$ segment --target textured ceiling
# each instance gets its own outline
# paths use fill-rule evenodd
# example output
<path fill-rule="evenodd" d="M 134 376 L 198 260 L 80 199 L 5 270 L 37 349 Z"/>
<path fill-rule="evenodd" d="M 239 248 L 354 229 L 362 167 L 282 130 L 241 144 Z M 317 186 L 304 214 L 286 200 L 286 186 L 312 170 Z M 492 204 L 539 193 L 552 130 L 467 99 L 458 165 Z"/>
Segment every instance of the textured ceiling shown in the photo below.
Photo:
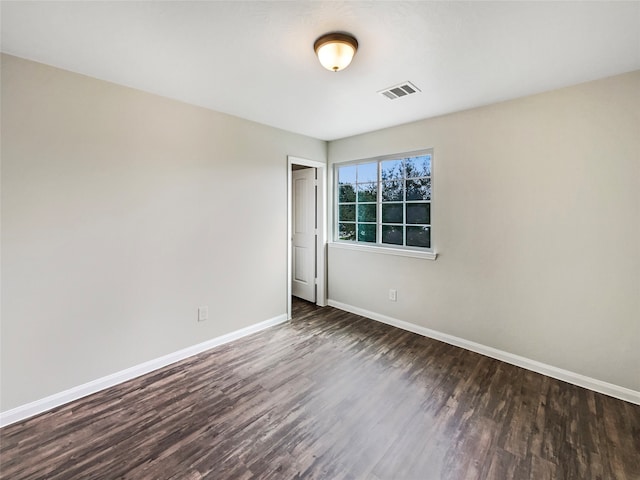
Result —
<path fill-rule="evenodd" d="M 196 2 L 20 2 L 1 2 L 2 48 L 4 52 L 325 140 L 334 139 L 630 71 L 640 69 L 640 2 L 328 2 L 324 1 Z M 346 31 L 356 36 L 361 46 L 350 68 L 336 74 L 321 68 L 311 47 L 318 36 L 329 31 Z M 422 93 L 391 101 L 375 92 L 407 80 L 417 85 Z"/>

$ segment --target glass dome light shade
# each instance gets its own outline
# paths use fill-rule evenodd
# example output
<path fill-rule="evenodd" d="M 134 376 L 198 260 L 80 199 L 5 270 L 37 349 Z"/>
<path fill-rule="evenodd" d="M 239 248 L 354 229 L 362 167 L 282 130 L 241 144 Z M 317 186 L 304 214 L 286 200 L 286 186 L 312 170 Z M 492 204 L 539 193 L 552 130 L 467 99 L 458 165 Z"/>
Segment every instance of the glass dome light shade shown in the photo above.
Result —
<path fill-rule="evenodd" d="M 335 33 L 325 35 L 316 40 L 314 47 L 319 60 L 323 67 L 329 70 L 337 72 L 347 67 L 351 62 L 357 50 L 358 44 L 356 39 L 348 35 L 344 34 Z"/>

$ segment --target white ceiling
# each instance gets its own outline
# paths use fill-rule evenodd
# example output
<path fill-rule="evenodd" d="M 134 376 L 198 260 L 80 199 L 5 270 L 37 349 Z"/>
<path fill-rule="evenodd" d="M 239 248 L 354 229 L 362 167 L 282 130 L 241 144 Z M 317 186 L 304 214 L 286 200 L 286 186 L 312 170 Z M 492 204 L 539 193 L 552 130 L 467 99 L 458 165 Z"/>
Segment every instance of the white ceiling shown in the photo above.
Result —
<path fill-rule="evenodd" d="M 180 2 L 1 2 L 2 48 L 4 52 L 325 140 L 330 140 L 416 120 L 640 69 L 640 2 L 458 2 L 380 1 L 340 2 L 334 1 Z M 333 31 L 347 31 L 356 37 L 361 45 L 351 67 L 335 74 L 320 67 L 312 48 L 317 36 Z M 422 93 L 391 101 L 375 92 L 408 79 L 422 89 Z"/>

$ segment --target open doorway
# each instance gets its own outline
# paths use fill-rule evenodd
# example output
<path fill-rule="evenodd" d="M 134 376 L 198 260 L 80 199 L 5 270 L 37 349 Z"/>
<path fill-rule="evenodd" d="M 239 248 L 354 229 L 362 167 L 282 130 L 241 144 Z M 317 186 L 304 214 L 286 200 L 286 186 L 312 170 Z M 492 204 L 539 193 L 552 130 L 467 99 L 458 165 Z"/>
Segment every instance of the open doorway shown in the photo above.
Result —
<path fill-rule="evenodd" d="M 316 301 L 317 255 L 317 244 L 316 240 L 317 230 L 317 168 L 292 164 L 292 175 L 291 192 L 292 196 L 291 225 L 291 264 L 292 268 L 291 281 L 291 295 L 315 304 Z"/>
<path fill-rule="evenodd" d="M 326 164 L 289 155 L 288 160 L 288 230 L 287 283 L 287 313 L 290 320 L 292 313 L 292 296 L 326 307 Z"/>

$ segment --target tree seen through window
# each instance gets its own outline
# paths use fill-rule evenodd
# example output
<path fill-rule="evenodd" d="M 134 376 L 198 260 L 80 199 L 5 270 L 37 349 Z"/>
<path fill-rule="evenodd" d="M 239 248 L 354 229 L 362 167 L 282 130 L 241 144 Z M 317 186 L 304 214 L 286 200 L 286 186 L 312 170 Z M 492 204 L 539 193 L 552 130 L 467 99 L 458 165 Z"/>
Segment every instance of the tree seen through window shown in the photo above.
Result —
<path fill-rule="evenodd" d="M 420 154 L 337 166 L 337 240 L 344 241 L 431 249 L 432 153 Z"/>

